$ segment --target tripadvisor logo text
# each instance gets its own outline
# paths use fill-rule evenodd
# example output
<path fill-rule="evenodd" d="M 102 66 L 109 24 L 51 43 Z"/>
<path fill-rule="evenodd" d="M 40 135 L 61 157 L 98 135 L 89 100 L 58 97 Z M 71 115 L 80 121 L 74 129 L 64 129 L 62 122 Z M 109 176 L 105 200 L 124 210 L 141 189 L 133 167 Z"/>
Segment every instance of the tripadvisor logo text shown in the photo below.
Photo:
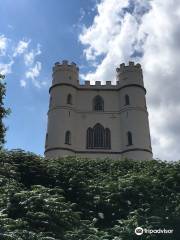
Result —
<path fill-rule="evenodd" d="M 173 229 L 148 229 L 144 228 L 144 229 L 140 227 L 138 227 L 135 229 L 135 233 L 136 235 L 149 234 L 171 234 L 173 233 Z"/>

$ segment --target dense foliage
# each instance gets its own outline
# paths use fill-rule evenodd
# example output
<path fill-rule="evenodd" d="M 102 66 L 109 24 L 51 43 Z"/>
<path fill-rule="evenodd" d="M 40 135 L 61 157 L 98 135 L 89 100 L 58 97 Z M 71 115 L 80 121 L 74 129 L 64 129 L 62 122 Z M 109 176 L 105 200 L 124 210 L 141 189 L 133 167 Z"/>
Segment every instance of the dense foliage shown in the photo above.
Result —
<path fill-rule="evenodd" d="M 10 109 L 6 109 L 4 106 L 4 100 L 6 93 L 6 83 L 1 80 L 5 78 L 5 76 L 1 74 L 0 75 L 0 148 L 1 150 L 5 142 L 5 135 L 7 128 L 5 126 L 3 121 L 4 117 L 5 117 L 10 113 Z"/>
<path fill-rule="evenodd" d="M 178 228 L 180 225 L 180 162 L 171 163 L 158 161 L 138 161 L 126 160 L 120 161 L 107 159 L 99 160 L 80 159 L 73 157 L 69 157 L 57 160 L 48 160 L 20 150 L 12 151 L 1 151 L 0 156 L 0 239 L 5 240 L 75 240 L 109 240 L 164 239 L 179 239 L 180 233 Z M 144 234 L 141 236 L 135 236 L 134 229 L 138 226 L 148 229 L 175 229 L 173 234 L 154 235 Z"/>

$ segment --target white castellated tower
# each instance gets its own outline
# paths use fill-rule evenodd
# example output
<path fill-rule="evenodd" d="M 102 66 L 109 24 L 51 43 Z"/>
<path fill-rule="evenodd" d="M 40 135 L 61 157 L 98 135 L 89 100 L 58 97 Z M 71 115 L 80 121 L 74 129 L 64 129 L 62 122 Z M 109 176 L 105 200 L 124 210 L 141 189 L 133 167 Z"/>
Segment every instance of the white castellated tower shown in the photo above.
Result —
<path fill-rule="evenodd" d="M 152 159 L 152 153 L 149 126 L 148 115 L 145 96 L 146 92 L 143 82 L 143 77 L 141 65 L 130 61 L 127 67 L 123 62 L 117 70 L 117 84 L 112 86 L 111 81 L 107 81 L 105 85 L 101 85 L 101 81 L 96 81 L 94 85 L 90 85 L 90 81 L 85 81 L 85 84 L 79 85 L 79 70 L 75 63 L 70 64 L 65 60 L 61 63 L 57 62 L 53 68 L 53 81 L 49 91 L 50 95 L 50 101 L 48 115 L 48 123 L 45 148 L 45 156 L 49 158 L 55 158 L 69 155 L 96 158 L 108 157 L 115 159 L 129 158 L 130 159 Z"/>

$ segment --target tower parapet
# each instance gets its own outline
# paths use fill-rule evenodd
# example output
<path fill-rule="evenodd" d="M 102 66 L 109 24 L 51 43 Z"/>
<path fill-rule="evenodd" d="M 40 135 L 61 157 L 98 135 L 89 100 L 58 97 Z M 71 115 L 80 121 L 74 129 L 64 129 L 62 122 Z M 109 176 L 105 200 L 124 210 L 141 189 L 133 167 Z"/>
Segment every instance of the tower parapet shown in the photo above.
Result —
<path fill-rule="evenodd" d="M 113 81 L 109 80 L 104 83 L 100 81 L 95 81 L 95 84 L 91 84 L 90 80 L 88 80 L 84 81 L 84 85 L 79 82 L 79 69 L 77 65 L 73 62 L 69 63 L 66 59 L 61 62 L 56 62 L 53 67 L 53 75 L 52 73 L 53 78 L 51 89 L 58 85 L 69 85 L 73 86 L 78 89 L 105 89 L 118 90 L 123 87 L 129 86 L 130 85 L 134 85 L 138 86 L 142 88 L 146 91 L 144 87 L 142 69 L 140 64 L 139 63 L 135 64 L 134 62 L 130 61 L 128 65 L 125 65 L 125 63 L 120 64 L 120 66 L 116 69 L 117 75 L 117 79 L 114 85 Z"/>
<path fill-rule="evenodd" d="M 79 69 L 75 63 L 74 62 L 70 63 L 66 60 L 63 60 L 62 63 L 58 62 L 57 61 L 53 67 L 53 85 L 56 84 L 63 83 L 67 83 L 71 84 L 76 85 L 78 84 L 79 74 Z"/>
<path fill-rule="evenodd" d="M 133 63 L 135 62 L 129 62 L 129 65 L 126 66 L 125 63 L 120 64 L 120 67 L 115 70 L 118 72 L 122 72 L 120 73 L 127 71 L 142 71 L 141 66 L 139 63 L 135 64 Z"/>
<path fill-rule="evenodd" d="M 120 67 L 116 69 L 117 75 L 117 81 L 119 81 L 120 85 L 132 84 L 136 84 L 140 85 L 144 87 L 143 78 L 142 69 L 140 64 L 134 64 L 134 62 L 129 62 L 129 65 L 126 66 L 124 63 L 120 64 Z"/>

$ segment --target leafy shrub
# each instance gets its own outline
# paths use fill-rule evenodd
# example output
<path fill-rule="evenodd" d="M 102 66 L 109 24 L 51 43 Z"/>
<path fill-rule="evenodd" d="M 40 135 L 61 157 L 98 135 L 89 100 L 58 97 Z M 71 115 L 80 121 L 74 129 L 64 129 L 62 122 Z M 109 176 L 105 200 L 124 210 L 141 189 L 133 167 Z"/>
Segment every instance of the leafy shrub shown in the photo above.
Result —
<path fill-rule="evenodd" d="M 47 159 L 19 150 L 12 151 L 1 151 L 0 156 L 0 239 L 8 240 L 10 239 L 45 240 L 94 240 L 161 239 L 178 239 L 180 222 L 180 162 L 144 161 L 100 159 L 92 160 L 73 157 L 60 158 L 59 160 Z M 144 234 L 142 239 L 133 232 L 137 226 L 148 229 L 173 229 L 175 233 L 171 234 L 156 235 Z"/>

